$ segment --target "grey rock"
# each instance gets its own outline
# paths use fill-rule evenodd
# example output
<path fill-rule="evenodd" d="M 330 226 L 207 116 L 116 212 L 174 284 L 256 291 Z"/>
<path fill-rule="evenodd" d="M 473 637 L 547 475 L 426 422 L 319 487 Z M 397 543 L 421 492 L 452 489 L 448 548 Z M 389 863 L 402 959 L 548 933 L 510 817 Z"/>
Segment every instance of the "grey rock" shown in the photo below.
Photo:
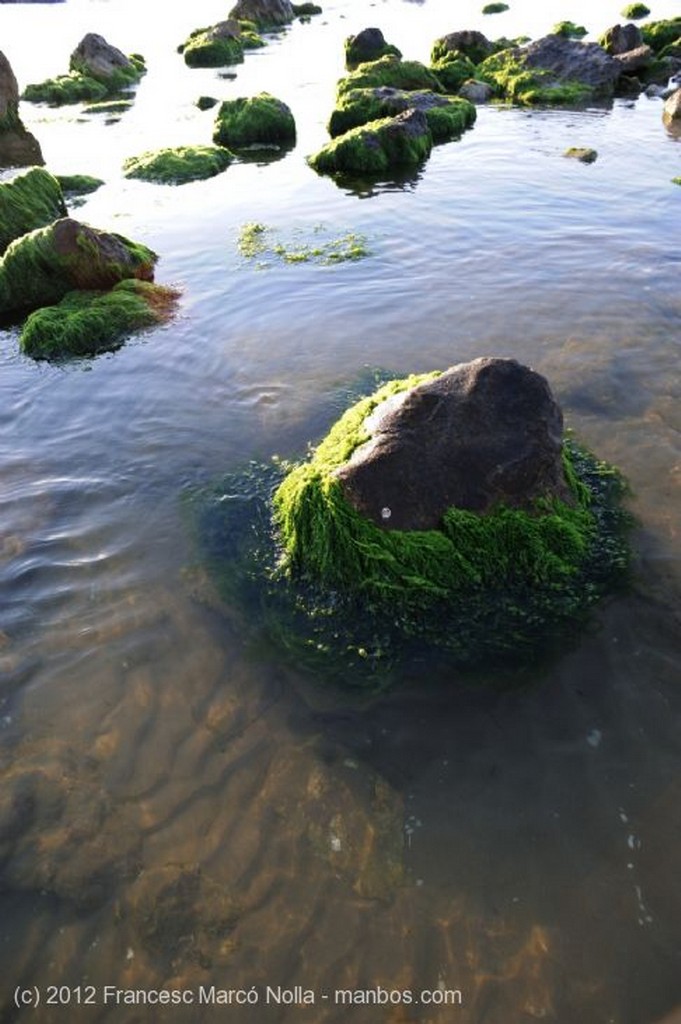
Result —
<path fill-rule="evenodd" d="M 239 20 L 248 20 L 253 22 L 261 28 L 284 26 L 294 20 L 294 10 L 290 0 L 237 0 L 236 4 L 229 13 L 229 18 Z"/>
<path fill-rule="evenodd" d="M 595 96 L 606 97 L 612 96 L 615 85 L 621 73 L 620 64 L 599 45 L 562 37 L 556 34 L 551 34 L 520 49 L 519 53 L 523 56 L 524 62 L 528 68 L 545 70 L 551 73 L 554 83 L 577 81 L 589 87 Z"/>
<path fill-rule="evenodd" d="M 476 104 L 485 103 L 489 101 L 494 94 L 494 90 L 492 86 L 485 82 L 479 81 L 475 79 L 469 79 L 463 83 L 459 91 L 460 96 Z"/>
<path fill-rule="evenodd" d="M 640 47 L 643 43 L 642 35 L 640 30 L 633 22 L 622 25 L 617 24 L 606 30 L 601 37 L 601 44 L 608 54 L 613 55 L 623 54 Z"/>
<path fill-rule="evenodd" d="M 649 66 L 653 58 L 653 52 L 650 46 L 644 44 L 626 52 L 616 54 L 614 58 L 620 65 L 621 73 L 625 75 L 635 74 L 643 70 Z"/>
<path fill-rule="evenodd" d="M 133 69 L 134 65 L 123 52 L 111 45 L 100 35 L 93 33 L 87 33 L 70 56 L 70 68 L 97 80 L 106 82 L 118 69 Z"/>
<path fill-rule="evenodd" d="M 18 84 L 10 64 L 4 54 L 0 51 L 0 167 L 19 167 L 37 165 L 43 165 L 44 161 L 39 143 L 31 133 L 27 131 L 22 122 L 18 112 L 19 98 Z"/>
<path fill-rule="evenodd" d="M 664 115 L 665 120 L 674 121 L 681 119 L 681 88 L 679 88 L 667 98 L 664 105 Z"/>

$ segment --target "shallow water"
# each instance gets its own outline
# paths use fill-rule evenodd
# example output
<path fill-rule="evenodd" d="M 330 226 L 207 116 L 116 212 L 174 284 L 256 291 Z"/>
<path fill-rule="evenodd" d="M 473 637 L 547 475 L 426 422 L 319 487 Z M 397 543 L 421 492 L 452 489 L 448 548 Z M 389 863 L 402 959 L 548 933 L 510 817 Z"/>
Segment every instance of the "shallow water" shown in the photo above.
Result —
<path fill-rule="evenodd" d="M 540 34 L 564 17 L 598 31 L 619 20 L 619 2 L 516 2 L 506 14 L 486 18 L 467 0 L 453 16 L 446 3 L 332 3 L 310 24 L 297 24 L 235 68 L 236 80 L 186 68 L 174 49 L 190 30 L 226 16 L 224 4 L 206 0 L 147 13 L 126 0 L 69 0 L 64 4 L 0 5 L 0 42 L 22 85 L 65 70 L 71 49 L 88 29 L 148 58 L 149 70 L 131 110 L 113 123 L 75 108 L 22 107 L 52 171 L 98 174 L 107 182 L 75 215 L 148 243 L 161 254 L 157 278 L 184 291 L 178 320 L 96 360 L 58 366 L 36 364 L 18 354 L 17 329 L 0 330 L 0 660 L 3 1021 L 283 1021 L 499 1024 L 538 1019 L 568 1024 L 650 1024 L 681 1002 L 678 865 L 681 848 L 679 436 L 679 300 L 680 143 L 662 127 L 661 101 L 644 98 L 580 112 L 479 108 L 477 125 L 458 142 L 439 147 L 413 179 L 353 191 L 309 171 L 303 159 L 323 142 L 345 35 L 374 23 L 410 57 L 426 59 L 433 38 L 459 27 L 480 27 L 490 35 Z M 182 495 L 251 459 L 298 455 L 333 422 L 348 391 L 375 366 L 401 376 L 484 354 L 513 355 L 547 375 L 576 435 L 629 477 L 636 527 L 636 586 L 599 610 L 591 629 L 562 660 L 507 687 L 471 685 L 437 662 L 407 664 L 393 693 L 371 702 L 316 684 L 216 599 L 193 546 Z M 123 180 L 121 160 L 147 148 L 209 139 L 214 114 L 193 107 L 198 95 L 234 96 L 262 89 L 285 98 L 296 114 L 299 145 L 280 161 L 235 165 L 213 180 L 176 189 Z M 238 230 L 253 219 L 293 242 L 356 232 L 367 237 L 368 258 L 335 266 L 273 263 L 262 269 L 238 254 Z M 144 989 L 256 988 L 257 1007 L 105 1005 L 104 985 Z M 461 991 L 462 1005 L 336 1006 L 335 989 Z M 312 989 L 315 1005 L 264 1004 L 266 986 Z M 12 1008 L 15 986 L 38 987 L 43 1001 L 31 1014 Z M 590 167 L 562 158 L 569 145 L 592 145 L 600 155 Z M 49 985 L 67 985 L 68 1007 L 45 1005 Z M 94 1004 L 77 1007 L 78 985 L 95 986 Z M 659 1 L 656 18 L 679 12 L 677 3 Z"/>

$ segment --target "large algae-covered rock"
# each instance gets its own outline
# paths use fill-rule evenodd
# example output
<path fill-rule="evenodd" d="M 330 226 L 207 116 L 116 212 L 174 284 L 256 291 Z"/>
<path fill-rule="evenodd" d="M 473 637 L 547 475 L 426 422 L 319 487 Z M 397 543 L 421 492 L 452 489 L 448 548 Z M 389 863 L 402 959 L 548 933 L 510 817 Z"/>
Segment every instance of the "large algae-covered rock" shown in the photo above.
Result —
<path fill-rule="evenodd" d="M 182 53 L 186 64 L 191 67 L 219 67 L 242 62 L 244 58 L 244 50 L 264 45 L 264 42 L 255 32 L 243 29 L 239 22 L 232 18 L 209 27 L 194 30 L 186 41 L 177 48 Z"/>
<path fill-rule="evenodd" d="M 469 58 L 473 64 L 478 64 L 493 52 L 494 47 L 484 34 L 476 30 L 462 30 L 453 32 L 439 38 L 434 42 L 431 52 L 431 61 L 434 63 L 440 60 L 448 59 L 451 54 L 459 53 Z"/>
<path fill-rule="evenodd" d="M 351 90 L 341 96 L 328 124 L 329 133 L 333 138 L 368 122 L 394 116 L 408 110 L 421 110 L 425 115 L 429 129 L 435 142 L 447 140 L 459 135 L 474 123 L 476 116 L 475 106 L 467 101 L 458 97 L 445 96 L 428 91 L 405 91 L 386 86 L 382 87 Z"/>
<path fill-rule="evenodd" d="M 404 61 L 394 55 L 387 55 L 375 61 L 360 65 L 346 76 L 339 80 L 337 87 L 337 98 L 355 88 L 372 88 L 384 86 L 407 90 L 428 90 L 436 92 L 444 91 L 437 77 L 429 68 L 417 61 Z"/>
<path fill-rule="evenodd" d="M 681 14 L 670 19 L 651 22 L 642 26 L 641 31 L 642 40 L 654 50 L 656 54 L 661 54 L 666 48 L 676 44 L 681 44 Z"/>
<path fill-rule="evenodd" d="M 288 0 L 237 0 L 236 4 L 229 13 L 229 18 L 251 22 L 260 29 L 275 29 L 292 22 L 295 15 L 292 3 Z"/>
<path fill-rule="evenodd" d="M 137 84 L 146 71 L 144 58 L 137 54 L 127 56 L 99 35 L 90 32 L 81 41 L 71 55 L 69 73 L 38 83 L 29 84 L 24 91 L 23 99 L 32 102 L 44 102 L 54 105 L 70 104 L 86 100 L 99 100 Z"/>
<path fill-rule="evenodd" d="M 177 297 L 177 291 L 145 281 L 133 278 L 121 281 L 109 292 L 78 291 L 68 292 L 58 304 L 39 309 L 29 315 L 22 329 L 20 340 L 21 351 L 36 359 L 61 359 L 74 356 L 89 356 L 119 348 L 131 334 L 166 321 L 171 316 Z"/>
<path fill-rule="evenodd" d="M 108 85 L 115 81 L 117 85 L 136 81 L 140 78 L 139 58 L 134 61 L 117 48 L 106 41 L 102 36 L 95 33 L 87 33 L 71 54 L 69 65 L 70 70 L 91 77 Z"/>
<path fill-rule="evenodd" d="M 63 218 L 46 227 L 32 231 L 11 243 L 0 263 L 0 313 L 35 308 L 56 303 L 67 293 L 74 290 L 107 290 L 126 278 L 152 280 L 157 256 L 153 251 L 118 234 L 101 231 L 70 218 Z"/>
<path fill-rule="evenodd" d="M 391 54 L 399 58 L 402 56 L 401 51 L 393 45 L 387 43 L 381 30 L 374 27 L 370 27 L 363 30 L 355 35 L 348 37 L 345 42 L 345 60 L 346 66 L 350 71 L 360 64 L 370 62 Z"/>
<path fill-rule="evenodd" d="M 290 145 L 295 142 L 296 132 L 295 120 L 289 106 L 268 93 L 264 92 L 252 97 L 241 97 L 223 102 L 217 113 L 212 140 L 218 145 L 236 149 L 249 147 Z"/>
<path fill-rule="evenodd" d="M 394 168 L 416 165 L 429 156 L 433 141 L 426 116 L 422 110 L 408 110 L 401 114 L 373 121 L 349 131 L 333 140 L 309 158 L 310 165 L 320 173 L 382 174 Z"/>
<path fill-rule="evenodd" d="M 487 58 L 477 69 L 477 77 L 490 82 L 500 95 L 516 102 L 527 104 L 580 104 L 591 100 L 611 98 L 622 69 L 619 63 L 596 43 L 587 43 L 551 34 L 526 46 L 508 48 Z"/>
<path fill-rule="evenodd" d="M 451 652 L 461 664 L 476 665 L 502 660 L 508 664 L 531 659 L 620 579 L 627 563 L 627 547 L 622 534 L 626 518 L 618 504 L 622 491 L 616 473 L 562 436 L 562 415 L 544 379 L 511 359 L 480 359 L 445 371 L 388 383 L 346 411 L 307 460 L 290 469 L 273 496 L 273 516 L 281 551 L 279 563 L 324 650 L 351 645 L 348 638 L 373 633 L 382 649 L 396 637 L 425 640 Z M 327 631 L 317 625 L 328 618 Z"/>
<path fill-rule="evenodd" d="M 227 168 L 234 158 L 232 153 L 223 146 L 196 145 L 165 148 L 126 159 L 123 166 L 124 176 L 150 182 L 177 185 L 205 179 L 215 176 Z"/>
<path fill-rule="evenodd" d="M 26 130 L 19 116 L 18 108 L 19 98 L 18 84 L 10 64 L 4 54 L 0 50 L 0 167 L 17 167 L 44 164 L 39 144 L 33 135 Z"/>
<path fill-rule="evenodd" d="M 475 77 L 476 69 L 472 61 L 467 56 L 457 51 L 449 53 L 444 57 L 434 62 L 431 67 L 446 93 L 458 93 L 463 83 Z"/>
<path fill-rule="evenodd" d="M 0 256 L 12 241 L 29 232 L 68 215 L 59 181 L 43 168 L 34 167 L 11 180 L 0 182 Z"/>
<path fill-rule="evenodd" d="M 617 24 L 606 30 L 599 39 L 599 43 L 606 52 L 611 55 L 623 54 L 642 45 L 642 38 L 640 29 L 631 22 L 624 25 Z"/>

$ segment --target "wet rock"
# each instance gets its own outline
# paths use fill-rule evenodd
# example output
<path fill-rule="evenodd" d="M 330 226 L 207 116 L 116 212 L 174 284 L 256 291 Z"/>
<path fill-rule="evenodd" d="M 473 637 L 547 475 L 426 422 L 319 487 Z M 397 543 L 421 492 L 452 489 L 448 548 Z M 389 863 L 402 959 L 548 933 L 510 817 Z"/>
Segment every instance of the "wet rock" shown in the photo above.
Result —
<path fill-rule="evenodd" d="M 65 217 L 67 212 L 59 180 L 42 168 L 36 166 L 8 181 L 0 182 L 0 255 L 4 252 L 12 241 L 37 228 L 42 227 L 61 217 Z"/>
<path fill-rule="evenodd" d="M 363 30 L 356 35 L 348 37 L 345 42 L 345 59 L 346 67 L 351 70 L 363 63 L 374 61 L 387 54 L 393 54 L 399 58 L 403 55 L 397 47 L 387 43 L 380 29 L 371 27 Z"/>
<path fill-rule="evenodd" d="M 100 35 L 93 33 L 87 33 L 72 53 L 70 59 L 70 69 L 100 81 L 107 82 L 113 78 L 123 69 L 134 76 L 135 67 L 131 60 L 118 49 L 110 44 Z"/>
<path fill-rule="evenodd" d="M 0 312 L 37 308 L 58 302 L 67 293 L 74 290 L 107 290 L 123 280 L 133 278 L 152 281 L 157 255 L 144 245 L 133 242 L 121 235 L 99 230 L 70 218 L 63 218 L 49 225 L 26 234 L 12 242 L 0 263 Z"/>
<path fill-rule="evenodd" d="M 665 121 L 677 121 L 681 120 L 681 88 L 679 88 L 665 101 L 663 114 Z"/>
<path fill-rule="evenodd" d="M 644 70 L 651 64 L 653 57 L 653 50 L 648 46 L 644 44 L 626 52 L 615 54 L 615 60 L 620 64 L 621 74 L 626 75 L 632 75 Z"/>
<path fill-rule="evenodd" d="M 182 52 L 186 64 L 190 67 L 218 67 L 243 62 L 245 49 L 263 46 L 264 42 L 255 32 L 243 29 L 239 22 L 232 18 L 205 29 L 198 29 L 191 33 L 187 41 L 178 47 L 178 52 Z"/>
<path fill-rule="evenodd" d="M 425 115 L 434 141 L 443 141 L 459 135 L 475 121 L 475 110 L 470 103 L 459 97 L 445 96 L 428 91 L 412 91 L 384 86 L 380 87 L 352 90 L 339 97 L 338 104 L 329 121 L 328 129 L 331 136 L 336 137 L 351 129 L 378 119 L 394 116 L 408 110 L 421 110 Z"/>
<path fill-rule="evenodd" d="M 368 439 L 336 474 L 348 502 L 377 525 L 398 530 L 436 530 L 446 510 L 451 507 L 483 512 L 501 504 L 528 509 L 536 498 L 551 496 L 571 501 L 561 461 L 563 416 L 543 376 L 511 359 L 483 358 L 453 367 L 438 377 L 385 401 L 365 423 Z"/>
<path fill-rule="evenodd" d="M 337 98 L 339 99 L 350 90 L 361 88 L 375 88 L 386 86 L 406 90 L 428 90 L 434 92 L 443 92 L 439 79 L 434 72 L 419 61 L 404 61 L 394 55 L 386 55 L 380 59 L 361 65 L 343 78 L 339 80 L 337 88 Z"/>
<path fill-rule="evenodd" d="M 321 173 L 382 174 L 393 168 L 418 164 L 430 154 L 433 142 L 425 113 L 420 110 L 409 110 L 399 115 L 374 121 L 346 132 L 309 158 L 310 165 Z"/>
<path fill-rule="evenodd" d="M 572 147 L 565 151 L 564 155 L 569 158 L 576 159 L 584 163 L 594 163 L 598 155 L 595 149 L 584 147 Z"/>
<path fill-rule="evenodd" d="M 217 113 L 213 135 L 213 142 L 220 146 L 238 149 L 249 147 L 263 147 L 289 145 L 295 142 L 296 132 L 295 120 L 289 107 L 282 101 L 267 93 L 263 92 L 253 97 L 241 97 L 223 102 Z"/>
<path fill-rule="evenodd" d="M 229 13 L 229 18 L 253 22 L 260 29 L 274 28 L 285 25 L 293 21 L 295 14 L 290 0 L 239 0 Z"/>
<path fill-rule="evenodd" d="M 0 167 L 18 167 L 44 164 L 39 143 L 32 134 L 25 129 L 18 112 L 19 94 L 17 81 L 10 64 L 4 54 L 0 50 Z"/>
<path fill-rule="evenodd" d="M 448 54 L 458 52 L 469 58 L 473 64 L 478 64 L 493 52 L 494 47 L 484 34 L 476 30 L 461 30 L 446 35 L 437 39 L 433 45 L 431 53 L 431 61 L 434 63 L 439 60 L 446 58 Z"/>
<path fill-rule="evenodd" d="M 487 103 L 491 99 L 494 94 L 493 88 L 487 83 L 473 79 L 469 79 L 463 83 L 459 91 L 459 96 L 466 99 L 475 104 Z"/>
<path fill-rule="evenodd" d="M 53 105 L 63 105 L 89 100 L 100 100 L 137 84 L 146 71 L 145 59 L 137 54 L 126 56 L 119 50 L 106 42 L 101 36 L 91 33 L 86 35 L 70 57 L 70 72 L 39 83 L 31 83 L 25 88 L 22 98 L 30 102 L 44 102 Z"/>
<path fill-rule="evenodd" d="M 606 30 L 599 39 L 599 43 L 606 52 L 611 55 L 624 54 L 641 46 L 643 41 L 640 29 L 632 23 L 623 25 L 617 24 Z"/>

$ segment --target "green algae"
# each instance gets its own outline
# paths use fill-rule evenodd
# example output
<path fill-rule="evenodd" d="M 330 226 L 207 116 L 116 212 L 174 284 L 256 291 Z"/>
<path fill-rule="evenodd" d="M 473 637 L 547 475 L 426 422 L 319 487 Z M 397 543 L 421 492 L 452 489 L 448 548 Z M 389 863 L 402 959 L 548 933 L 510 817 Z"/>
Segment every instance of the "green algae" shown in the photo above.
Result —
<path fill-rule="evenodd" d="M 588 30 L 583 25 L 578 25 L 571 21 L 562 21 L 554 25 L 551 32 L 564 38 L 576 39 L 580 39 L 588 34 Z"/>
<path fill-rule="evenodd" d="M 387 86 L 405 90 L 416 90 L 423 89 L 442 93 L 442 86 L 433 71 L 418 61 L 403 61 L 392 54 L 368 63 L 361 64 L 338 82 L 337 89 L 337 100 L 352 89 Z"/>
<path fill-rule="evenodd" d="M 681 185 L 681 177 L 676 177 L 672 179 L 671 180 L 673 184 Z"/>
<path fill-rule="evenodd" d="M 449 140 L 460 135 L 473 124 L 476 118 L 475 105 L 459 97 L 443 97 L 430 93 L 400 90 L 390 94 L 377 94 L 375 89 L 356 89 L 345 93 L 340 97 L 328 123 L 329 134 L 334 138 L 356 127 L 415 108 L 430 98 L 435 102 L 429 107 L 422 106 L 434 142 Z"/>
<path fill-rule="evenodd" d="M 396 118 L 388 117 L 373 121 L 350 130 L 332 140 L 316 153 L 307 158 L 312 168 L 320 173 L 343 173 L 377 175 L 386 173 L 393 168 L 418 165 L 429 156 L 433 145 L 433 139 L 424 116 L 423 122 L 425 130 L 420 133 L 395 131 Z"/>
<path fill-rule="evenodd" d="M 443 89 L 447 93 L 457 93 L 465 81 L 476 78 L 476 67 L 470 59 L 459 51 L 449 51 L 446 56 L 433 62 L 431 67 Z"/>
<path fill-rule="evenodd" d="M 192 145 L 166 148 L 126 159 L 123 165 L 124 176 L 148 182 L 177 185 L 210 178 L 224 171 L 234 159 L 234 155 L 225 147 L 208 145 Z"/>
<path fill-rule="evenodd" d="M 223 102 L 217 112 L 212 141 L 218 145 L 237 149 L 256 146 L 289 145 L 295 142 L 296 134 L 295 122 L 292 113 L 285 103 L 265 91 L 253 97 L 241 97 Z"/>
<path fill-rule="evenodd" d="M 60 180 L 43 168 L 35 167 L 19 175 L 10 181 L 0 182 L 0 254 L 4 253 L 11 242 L 30 231 L 45 226 L 60 217 L 67 216 Z"/>
<path fill-rule="evenodd" d="M 166 321 L 174 308 L 178 293 L 172 289 L 132 278 L 121 282 L 108 292 L 75 291 L 67 293 L 58 304 L 40 309 L 29 315 L 21 331 L 20 343 L 21 351 L 35 359 L 48 360 L 89 356 L 119 348 L 131 334 Z"/>
<path fill-rule="evenodd" d="M 588 85 L 576 80 L 555 82 L 550 71 L 536 68 L 528 69 L 512 50 L 508 49 L 491 55 L 477 67 L 477 77 L 493 86 L 498 96 L 521 105 L 581 105 L 593 97 L 593 91 Z"/>
<path fill-rule="evenodd" d="M 489 43 L 473 39 L 467 44 L 460 40 L 456 49 L 452 50 L 448 35 L 436 39 L 431 50 L 430 59 L 432 65 L 463 55 L 476 65 L 483 61 L 489 54 Z"/>
<path fill-rule="evenodd" d="M 178 52 L 182 53 L 185 63 L 190 67 L 219 67 L 244 62 L 244 46 L 240 34 L 228 35 L 214 35 L 214 25 L 204 28 L 200 28 L 193 31 L 185 42 L 178 47 Z"/>
<path fill-rule="evenodd" d="M 370 255 L 366 237 L 358 232 L 348 232 L 328 238 L 328 231 L 322 223 L 313 227 L 310 239 L 310 231 L 299 230 L 283 240 L 280 233 L 260 222 L 250 222 L 243 225 L 238 236 L 237 246 L 241 256 L 248 260 L 258 260 L 257 267 L 262 269 L 280 262 L 291 264 L 309 263 L 328 266 L 346 262 L 354 262 Z"/>
<path fill-rule="evenodd" d="M 129 99 L 118 99 L 116 100 L 107 100 L 90 104 L 82 109 L 84 114 L 117 114 L 127 112 L 133 105 L 133 101 Z"/>
<path fill-rule="evenodd" d="M 136 85 L 146 72 L 146 66 L 143 58 L 138 55 L 129 55 L 130 67 L 117 67 L 109 76 L 97 78 L 90 71 L 82 71 L 73 66 L 69 73 L 38 83 L 29 84 L 21 95 L 24 100 L 38 103 L 43 102 L 53 106 L 67 105 L 90 100 L 95 101 L 102 100 L 108 96 L 113 96 Z"/>
<path fill-rule="evenodd" d="M 565 151 L 564 156 L 570 158 L 579 160 L 580 162 L 589 164 L 596 161 L 598 154 L 596 150 L 588 147 L 570 147 Z"/>
<path fill-rule="evenodd" d="M 595 603 L 628 580 L 629 550 L 625 537 L 631 518 L 620 506 L 625 488 L 619 473 L 568 438 L 564 445 L 564 466 L 575 504 L 541 501 L 529 513 L 501 507 L 483 516 L 450 508 L 440 529 L 420 532 L 383 530 L 359 516 L 345 501 L 333 474 L 363 441 L 365 416 L 387 397 L 437 375 L 427 374 L 389 382 L 350 407 L 305 462 L 292 465 L 275 460 L 269 465 L 251 464 L 190 499 L 200 549 L 224 601 L 244 613 L 244 623 L 258 631 L 256 643 L 261 652 L 268 638 L 299 667 L 313 671 L 316 678 L 339 677 L 345 684 L 378 690 L 391 683 L 390 669 L 411 655 L 424 656 L 434 649 L 447 654 L 458 668 L 470 671 L 493 668 L 496 673 L 532 665 L 569 643 Z"/>
<path fill-rule="evenodd" d="M 641 27 L 641 35 L 644 43 L 650 46 L 657 55 L 666 48 L 681 40 L 681 15 L 670 19 L 647 23 Z"/>
<path fill-rule="evenodd" d="M 502 2 L 495 2 L 484 5 L 481 12 L 486 15 L 505 12 L 505 11 L 509 10 L 509 5 Z"/>
<path fill-rule="evenodd" d="M 637 20 L 646 17 L 651 13 L 649 8 L 643 3 L 637 2 L 627 5 L 620 13 L 622 17 L 629 20 Z"/>
<path fill-rule="evenodd" d="M 60 175 L 56 176 L 64 194 L 71 196 L 78 196 L 88 194 L 97 190 L 105 183 L 104 180 L 96 177 L 80 174 L 82 175 Z"/>

